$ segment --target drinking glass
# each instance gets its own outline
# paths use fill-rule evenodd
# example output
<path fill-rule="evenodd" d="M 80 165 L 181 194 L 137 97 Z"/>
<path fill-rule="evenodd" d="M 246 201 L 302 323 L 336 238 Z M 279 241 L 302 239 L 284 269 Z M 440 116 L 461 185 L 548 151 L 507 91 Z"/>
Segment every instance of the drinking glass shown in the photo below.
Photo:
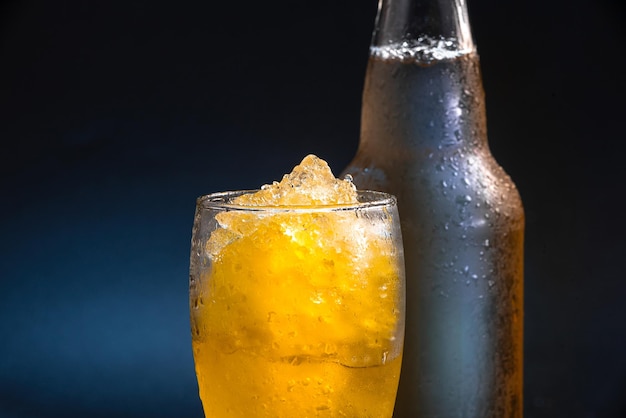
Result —
<path fill-rule="evenodd" d="M 358 203 L 350 204 L 303 206 L 244 206 L 233 203 L 233 198 L 252 191 L 238 191 L 212 194 L 198 198 L 193 226 L 190 263 L 190 305 L 193 352 L 200 394 L 206 417 L 392 417 L 399 376 L 404 335 L 405 291 L 403 249 L 396 200 L 392 195 L 369 191 L 358 191 Z"/>

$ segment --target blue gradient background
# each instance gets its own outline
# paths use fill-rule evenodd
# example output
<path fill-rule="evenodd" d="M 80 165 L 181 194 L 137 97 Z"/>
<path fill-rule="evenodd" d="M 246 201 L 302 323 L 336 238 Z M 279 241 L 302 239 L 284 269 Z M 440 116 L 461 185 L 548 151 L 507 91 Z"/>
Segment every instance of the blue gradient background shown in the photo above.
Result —
<path fill-rule="evenodd" d="M 304 5 L 291 2 L 106 1 L 99 2 L 24 0 L 3 3 L 0 9 L 0 323 L 0 418 L 104 417 L 199 418 L 203 416 L 194 375 L 188 318 L 187 282 L 189 245 L 195 197 L 209 192 L 252 187 L 278 179 L 308 152 L 322 156 L 338 172 L 350 161 L 358 142 L 360 98 L 376 0 L 319 1 Z M 623 73 L 624 6 L 618 2 L 566 1 L 501 3 L 493 0 L 469 0 L 471 20 L 481 56 L 487 97 L 491 148 L 520 189 L 527 212 L 526 295 L 526 417 L 626 417 L 626 285 L 621 261 L 625 253 L 623 216 L 614 193 L 624 189 L 621 162 L 625 84 Z"/>

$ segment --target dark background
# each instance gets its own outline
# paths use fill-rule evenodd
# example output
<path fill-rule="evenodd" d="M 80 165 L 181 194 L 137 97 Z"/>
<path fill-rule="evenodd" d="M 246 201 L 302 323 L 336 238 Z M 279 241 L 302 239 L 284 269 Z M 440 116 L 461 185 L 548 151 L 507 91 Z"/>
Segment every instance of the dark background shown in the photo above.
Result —
<path fill-rule="evenodd" d="M 189 330 L 187 292 L 189 240 L 196 196 L 219 190 L 255 187 L 279 178 L 308 153 L 316 153 L 339 173 L 354 154 L 358 141 L 361 90 L 376 7 L 376 0 L 274 1 L 64 1 L 22 0 L 0 5 L 0 418 L 103 417 L 200 418 L 202 414 L 194 374 Z M 490 142 L 494 154 L 519 187 L 527 213 L 525 417 L 626 417 L 626 296 L 623 158 L 625 94 L 625 12 L 623 3 L 591 0 L 502 2 L 495 0 L 469 0 L 470 19 L 481 56 L 487 100 Z"/>

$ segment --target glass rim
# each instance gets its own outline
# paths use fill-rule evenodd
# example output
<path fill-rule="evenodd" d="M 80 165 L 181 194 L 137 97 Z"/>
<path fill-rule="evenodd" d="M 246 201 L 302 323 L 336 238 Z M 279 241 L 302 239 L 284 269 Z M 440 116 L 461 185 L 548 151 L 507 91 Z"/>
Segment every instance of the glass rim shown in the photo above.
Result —
<path fill-rule="evenodd" d="M 395 196 L 384 192 L 369 190 L 357 190 L 358 203 L 325 204 L 295 205 L 244 205 L 231 203 L 232 199 L 241 195 L 253 193 L 261 189 L 252 189 L 250 190 L 237 190 L 218 192 L 200 196 L 196 200 L 197 209 L 207 209 L 231 211 L 280 213 L 295 212 L 306 213 L 320 212 L 361 210 L 397 206 L 397 200 Z"/>

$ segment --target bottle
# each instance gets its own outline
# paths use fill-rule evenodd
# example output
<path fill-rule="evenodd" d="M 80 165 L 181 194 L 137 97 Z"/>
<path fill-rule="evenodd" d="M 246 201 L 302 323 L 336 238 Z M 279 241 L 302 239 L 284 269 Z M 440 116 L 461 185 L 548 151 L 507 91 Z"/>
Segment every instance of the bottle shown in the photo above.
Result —
<path fill-rule="evenodd" d="M 514 184 L 492 156 L 487 143 L 485 105 L 478 56 L 472 39 L 465 0 L 380 0 L 363 92 L 360 142 L 355 158 L 343 172 L 351 175 L 358 188 L 380 190 L 395 194 L 398 200 L 406 260 L 407 298 L 406 336 L 399 390 L 394 418 L 456 417 L 499 418 L 522 417 L 523 315 L 523 250 L 524 216 L 521 200 Z"/>

